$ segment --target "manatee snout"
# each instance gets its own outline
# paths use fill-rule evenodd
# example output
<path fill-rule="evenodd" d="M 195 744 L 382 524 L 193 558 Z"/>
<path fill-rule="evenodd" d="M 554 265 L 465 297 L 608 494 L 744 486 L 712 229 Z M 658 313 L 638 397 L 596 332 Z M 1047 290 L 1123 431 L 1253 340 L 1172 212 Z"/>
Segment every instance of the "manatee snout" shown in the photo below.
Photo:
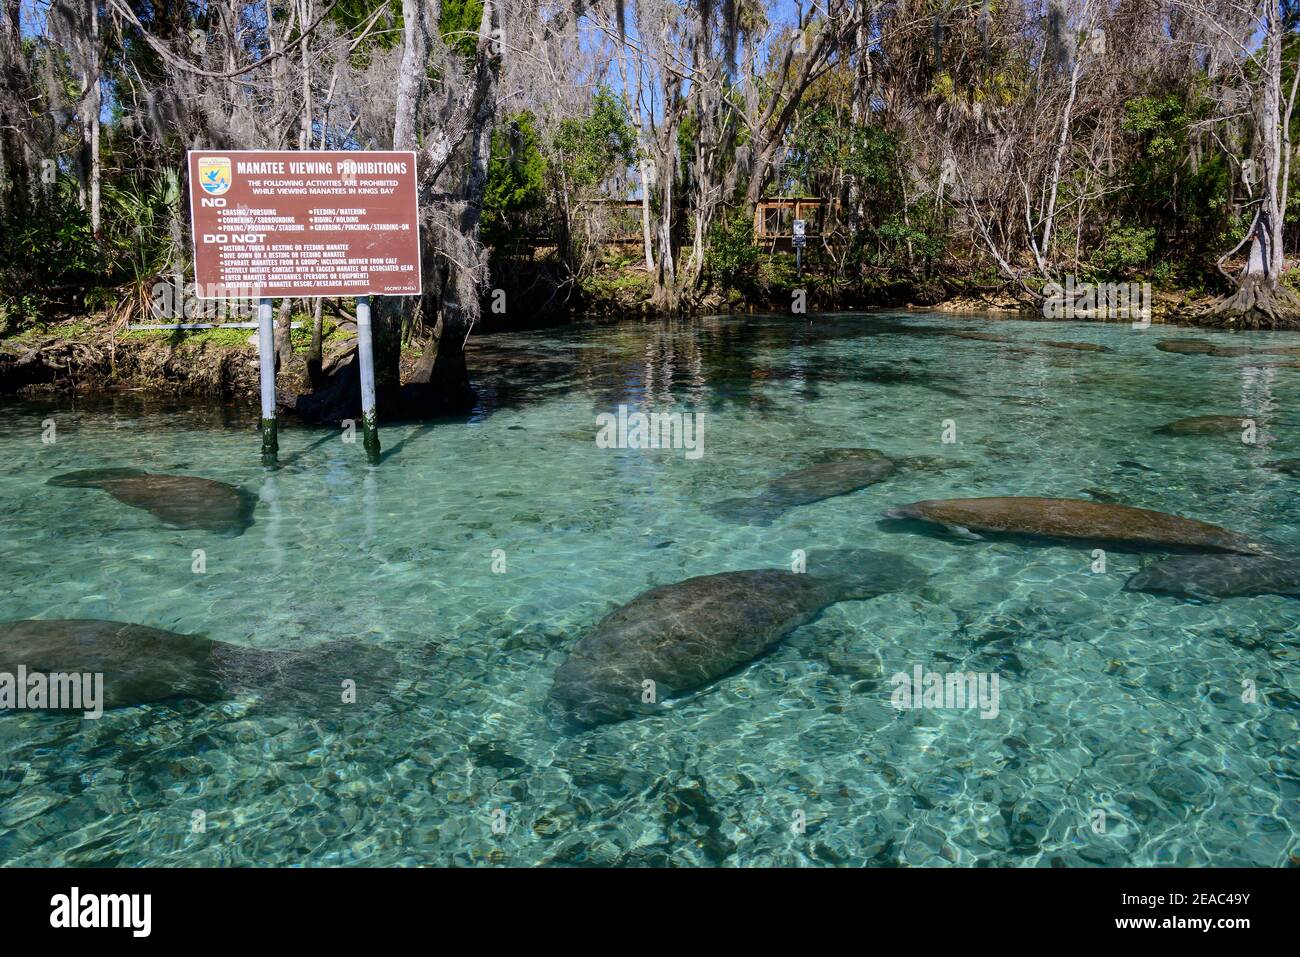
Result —
<path fill-rule="evenodd" d="M 1131 576 L 1123 586 L 1123 590 L 1139 592 L 1170 592 L 1178 590 L 1179 582 L 1170 579 L 1166 572 L 1157 565 L 1148 566 Z"/>
<path fill-rule="evenodd" d="M 618 722 L 634 716 L 633 712 L 629 710 L 610 709 L 588 703 L 580 703 L 559 698 L 553 694 L 547 701 L 547 712 L 552 728 L 567 734 L 580 733 L 602 725 Z"/>
<path fill-rule="evenodd" d="M 879 564 L 872 566 L 873 579 L 877 589 L 880 594 L 913 590 L 925 584 L 929 577 L 928 573 L 918 566 L 898 555 L 887 555 Z"/>
<path fill-rule="evenodd" d="M 640 689 L 628 684 L 612 682 L 591 664 L 567 662 L 556 671 L 549 699 L 549 705 L 553 713 L 564 723 L 578 729 L 608 722 L 622 720 L 644 712 L 637 706 L 640 700 Z"/>
<path fill-rule="evenodd" d="M 882 514 L 883 518 L 895 520 L 919 519 L 922 517 L 919 511 L 913 506 L 897 506 L 885 510 Z"/>
<path fill-rule="evenodd" d="M 707 506 L 707 512 L 723 521 L 749 525 L 768 526 L 772 525 L 773 507 L 761 497 L 753 498 L 738 497 L 724 500 Z"/>
<path fill-rule="evenodd" d="M 600 723 L 596 717 L 588 713 L 587 709 L 567 696 L 558 686 L 552 688 L 543 706 L 545 717 L 553 729 L 568 734 L 580 732 Z"/>
<path fill-rule="evenodd" d="M 664 672 L 665 666 L 652 651 L 632 640 L 620 650 L 605 648 L 596 656 L 579 652 L 572 654 L 555 672 L 549 699 L 550 707 L 561 714 L 566 724 L 583 727 L 660 713 L 664 702 L 678 693 Z"/>

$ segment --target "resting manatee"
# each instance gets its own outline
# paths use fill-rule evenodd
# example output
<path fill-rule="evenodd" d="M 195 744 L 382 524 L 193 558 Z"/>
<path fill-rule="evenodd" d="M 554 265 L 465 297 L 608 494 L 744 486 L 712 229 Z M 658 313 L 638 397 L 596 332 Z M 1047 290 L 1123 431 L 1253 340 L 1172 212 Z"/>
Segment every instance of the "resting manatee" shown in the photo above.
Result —
<path fill-rule="evenodd" d="M 732 498 L 713 504 L 709 510 L 724 520 L 766 526 L 788 509 L 851 493 L 881 481 L 895 470 L 894 462 L 874 449 L 834 449 L 823 452 L 823 461 L 803 469 L 783 475 L 771 481 L 764 492 L 752 498 Z"/>
<path fill-rule="evenodd" d="M 1261 556 L 1218 555 L 1214 556 L 1182 556 L 1166 559 L 1149 565 L 1129 578 L 1124 587 L 1128 590 L 1210 599 L 1273 594 L 1300 598 L 1300 561 Z"/>
<path fill-rule="evenodd" d="M 956 381 L 950 376 L 945 376 L 929 371 L 919 371 L 900 365 L 875 365 L 848 369 L 839 377 L 826 376 L 829 380 L 837 378 L 841 381 L 853 381 L 884 385 L 906 385 L 929 390 L 955 398 L 969 398 L 968 394 L 952 386 L 943 384 Z"/>
<path fill-rule="evenodd" d="M 1147 466 L 1142 463 L 1130 460 L 1120 460 L 1116 465 L 1122 468 L 1131 469 L 1148 472 L 1154 472 L 1158 470 Z"/>
<path fill-rule="evenodd" d="M 47 484 L 54 486 L 100 488 L 125 504 L 147 510 L 163 523 L 174 527 L 240 534 L 253 523 L 253 513 L 259 498 L 245 490 L 217 481 L 197 477 L 154 474 L 127 468 L 110 468 L 74 472 L 50 478 Z"/>
<path fill-rule="evenodd" d="M 1077 351 L 1098 352 L 1109 352 L 1113 351 L 1110 347 L 1099 344 L 1083 342 L 1057 341 L 1038 341 L 1037 344 L 1053 348 L 1065 349 Z"/>
<path fill-rule="evenodd" d="M 935 473 L 953 469 L 969 468 L 971 463 L 942 456 L 925 455 L 905 457 L 898 461 L 898 465 L 910 471 L 927 472 Z"/>
<path fill-rule="evenodd" d="M 1283 459 L 1271 463 L 1264 467 L 1270 470 L 1279 471 L 1291 475 L 1300 475 L 1300 459 Z"/>
<path fill-rule="evenodd" d="M 1161 351 L 1179 354 L 1212 354 L 1217 347 L 1208 340 L 1196 339 L 1172 338 L 1161 340 L 1155 344 L 1156 348 Z"/>
<path fill-rule="evenodd" d="M 1090 487 L 1079 490 L 1084 494 L 1088 495 L 1091 499 L 1099 502 L 1110 503 L 1118 503 L 1120 496 L 1108 490 L 1094 487 Z"/>
<path fill-rule="evenodd" d="M 995 333 L 966 330 L 951 330 L 947 334 L 955 337 L 980 341 L 1004 343 L 1010 344 L 1014 343 L 1024 346 L 1039 346 L 1077 351 L 1102 352 L 1108 352 L 1112 351 L 1108 346 L 1090 343 L 1052 340 L 1040 340 L 1011 337 Z"/>
<path fill-rule="evenodd" d="M 190 698 L 206 701 L 225 700 L 241 690 L 255 692 L 270 705 L 302 707 L 315 713 L 343 706 L 341 682 L 350 678 L 358 684 L 357 702 L 365 703 L 367 690 L 391 686 L 393 675 L 385 673 L 391 659 L 384 653 L 357 643 L 338 642 L 303 651 L 270 651 L 234 645 L 195 635 L 183 635 L 136 624 L 91 619 L 83 620 L 25 620 L 0 622 L 0 671 L 15 675 L 20 664 L 31 672 L 102 673 L 105 709 L 143 704 L 175 698 Z"/>
<path fill-rule="evenodd" d="M 1246 355 L 1271 355 L 1300 356 L 1300 346 L 1270 346 L 1266 347 L 1243 347 Z"/>
<path fill-rule="evenodd" d="M 991 497 L 921 501 L 889 509 L 883 514 L 886 519 L 911 519 L 942 525 L 959 534 L 976 538 L 975 531 L 1032 537 L 1130 545 L 1148 548 L 1175 548 L 1256 554 L 1260 547 L 1232 532 L 1211 524 L 1154 511 L 1110 503 L 1071 499 L 1027 497 Z"/>
<path fill-rule="evenodd" d="M 953 330 L 946 333 L 955 337 L 980 341 L 1007 343 L 1016 343 L 1018 340 L 1014 338 L 994 333 L 968 330 Z"/>
<path fill-rule="evenodd" d="M 781 570 L 743 570 L 703 576 L 647 590 L 606 616 L 575 645 L 555 673 L 551 697 L 569 717 L 585 725 L 655 711 L 659 705 L 643 705 L 644 681 L 654 681 L 654 700 L 659 703 L 704 686 L 764 653 L 795 629 L 815 619 L 827 606 L 841 601 L 866 599 L 921 583 L 925 574 L 899 556 L 869 551 L 847 550 L 810 555 L 807 574 Z"/>
<path fill-rule="evenodd" d="M 1183 418 L 1167 424 L 1155 430 L 1157 434 L 1176 436 L 1192 436 L 1238 432 L 1245 428 L 1242 421 L 1250 417 L 1242 415 L 1208 415 Z"/>

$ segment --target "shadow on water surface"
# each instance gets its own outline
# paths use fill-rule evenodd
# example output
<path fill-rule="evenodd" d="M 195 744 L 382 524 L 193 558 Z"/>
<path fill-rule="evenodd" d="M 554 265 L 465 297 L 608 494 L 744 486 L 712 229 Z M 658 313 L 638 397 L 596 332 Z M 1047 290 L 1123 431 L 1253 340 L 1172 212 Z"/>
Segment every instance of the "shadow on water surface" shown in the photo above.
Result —
<path fill-rule="evenodd" d="M 941 329 L 887 315 L 836 315 L 828 316 L 735 316 L 631 322 L 607 327 L 576 327 L 471 340 L 467 356 L 481 397 L 475 415 L 486 415 L 500 408 L 516 408 L 574 390 L 591 396 L 594 406 L 604 411 L 622 404 L 640 408 L 684 402 L 715 412 L 731 406 L 747 406 L 761 415 L 775 410 L 765 391 L 771 385 L 788 381 L 798 382 L 804 399 L 818 398 L 818 385 L 854 381 L 884 385 L 910 385 L 959 397 L 955 377 L 930 370 L 918 360 L 903 364 L 815 354 L 816 347 L 884 336 L 932 336 L 945 334 Z"/>

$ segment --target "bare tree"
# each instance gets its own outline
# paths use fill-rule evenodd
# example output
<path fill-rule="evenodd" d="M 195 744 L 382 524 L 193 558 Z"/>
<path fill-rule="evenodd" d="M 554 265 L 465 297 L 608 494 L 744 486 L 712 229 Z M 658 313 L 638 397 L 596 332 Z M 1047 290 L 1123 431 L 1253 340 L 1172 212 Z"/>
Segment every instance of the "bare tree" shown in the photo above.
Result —
<path fill-rule="evenodd" d="M 1237 290 L 1213 303 L 1207 316 L 1226 326 L 1252 328 L 1288 326 L 1300 323 L 1300 297 L 1281 282 L 1284 267 L 1283 228 L 1289 197 L 1289 183 L 1292 152 L 1290 130 L 1300 76 L 1300 57 L 1296 61 L 1289 90 L 1283 99 L 1283 44 L 1295 21 L 1295 11 L 1272 0 L 1228 9 L 1229 22 L 1211 19 L 1210 30 L 1226 30 L 1245 13 L 1246 22 L 1263 34 L 1261 46 L 1253 50 L 1242 44 L 1233 62 L 1236 81 L 1251 92 L 1254 156 L 1245 165 L 1247 186 L 1259 186 L 1249 205 L 1255 208 L 1251 224 L 1242 242 L 1218 260 L 1218 269 L 1236 284 Z M 1229 276 L 1222 264 L 1248 244 L 1246 260 L 1237 277 Z M 1214 18 L 1219 10 L 1202 8 L 1202 14 Z"/>

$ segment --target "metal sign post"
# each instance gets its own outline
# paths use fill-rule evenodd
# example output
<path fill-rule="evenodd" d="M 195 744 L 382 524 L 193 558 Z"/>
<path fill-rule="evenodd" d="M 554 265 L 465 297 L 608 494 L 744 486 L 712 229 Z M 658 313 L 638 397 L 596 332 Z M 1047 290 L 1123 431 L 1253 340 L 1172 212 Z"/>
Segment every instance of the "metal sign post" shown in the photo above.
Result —
<path fill-rule="evenodd" d="M 273 466 L 277 463 L 278 443 L 276 411 L 275 352 L 272 299 L 260 297 L 258 307 L 258 343 L 260 367 L 262 459 L 263 465 Z"/>
<path fill-rule="evenodd" d="M 273 298 L 357 297 L 357 349 L 361 386 L 361 410 L 365 451 L 373 464 L 379 457 L 371 311 L 372 295 L 420 295 L 422 286 L 415 152 L 407 151 L 232 151 L 189 151 L 188 160 L 196 297 L 205 300 L 257 295 L 261 385 L 261 426 L 264 463 L 275 464 L 277 448 Z"/>
<path fill-rule="evenodd" d="M 357 331 L 362 413 L 363 441 L 368 460 L 373 464 L 378 464 L 380 456 L 380 444 L 377 427 L 376 400 L 373 361 L 373 349 L 370 300 L 368 296 L 359 296 L 356 301 Z"/>

